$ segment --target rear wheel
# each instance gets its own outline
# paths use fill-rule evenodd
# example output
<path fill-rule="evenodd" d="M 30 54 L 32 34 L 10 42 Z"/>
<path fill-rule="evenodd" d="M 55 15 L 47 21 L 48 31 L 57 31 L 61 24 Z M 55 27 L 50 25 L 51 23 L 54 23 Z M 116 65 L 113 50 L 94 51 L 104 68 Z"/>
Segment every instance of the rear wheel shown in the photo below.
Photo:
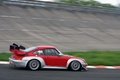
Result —
<path fill-rule="evenodd" d="M 31 70 L 35 70 L 33 71 L 40 69 L 40 62 L 37 60 L 30 60 L 28 63 L 27 67 Z"/>
<path fill-rule="evenodd" d="M 81 65 L 79 61 L 72 61 L 69 66 L 70 69 L 74 71 L 82 70 L 81 69 Z"/>

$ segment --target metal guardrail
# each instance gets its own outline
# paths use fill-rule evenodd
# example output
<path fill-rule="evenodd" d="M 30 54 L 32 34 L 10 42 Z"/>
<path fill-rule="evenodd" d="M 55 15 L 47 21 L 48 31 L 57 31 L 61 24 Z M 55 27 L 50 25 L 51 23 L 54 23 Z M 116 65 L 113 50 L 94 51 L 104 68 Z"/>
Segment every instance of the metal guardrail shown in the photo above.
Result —
<path fill-rule="evenodd" d="M 59 8 L 70 10 L 84 11 L 92 12 L 103 13 L 119 14 L 120 14 L 120 9 L 114 8 L 101 8 L 97 7 L 85 6 L 79 6 L 64 4 L 60 4 L 56 3 L 52 2 L 54 3 L 50 2 L 36 1 L 24 1 L 10 0 L 3 0 L 3 3 L 8 4 L 12 4 L 23 5 L 36 6 L 44 7 L 53 8 L 57 8 L 61 9 Z"/>

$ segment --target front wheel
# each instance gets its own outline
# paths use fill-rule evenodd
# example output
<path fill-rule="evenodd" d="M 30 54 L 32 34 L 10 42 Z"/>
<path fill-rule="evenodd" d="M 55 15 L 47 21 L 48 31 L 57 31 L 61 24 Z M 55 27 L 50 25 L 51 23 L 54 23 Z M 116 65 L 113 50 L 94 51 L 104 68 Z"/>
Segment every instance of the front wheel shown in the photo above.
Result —
<path fill-rule="evenodd" d="M 34 71 L 39 69 L 40 67 L 40 62 L 37 60 L 30 60 L 28 63 L 27 67 L 31 70 L 35 70 Z"/>
<path fill-rule="evenodd" d="M 81 69 L 81 65 L 79 61 L 72 61 L 69 66 L 70 69 L 74 71 L 82 70 Z"/>

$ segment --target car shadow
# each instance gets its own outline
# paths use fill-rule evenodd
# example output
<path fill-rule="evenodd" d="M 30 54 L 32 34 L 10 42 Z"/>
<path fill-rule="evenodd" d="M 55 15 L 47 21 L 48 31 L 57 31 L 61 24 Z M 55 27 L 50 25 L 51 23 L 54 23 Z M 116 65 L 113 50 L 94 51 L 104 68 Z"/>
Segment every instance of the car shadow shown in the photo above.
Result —
<path fill-rule="evenodd" d="M 43 71 L 41 72 L 46 71 L 62 71 L 75 72 L 87 72 L 83 70 L 84 71 L 73 71 L 66 69 L 40 69 L 35 71 Z M 26 71 L 33 71 L 27 68 L 21 68 L 17 67 L 9 66 L 9 69 L 14 70 L 18 70 L 23 71 L 21 70 Z"/>
<path fill-rule="evenodd" d="M 85 71 L 73 71 L 65 69 L 40 69 L 35 71 L 43 71 L 41 72 L 48 71 L 62 71 L 65 72 L 63 71 L 74 72 L 87 72 Z M 14 70 L 18 70 L 23 71 L 21 70 L 26 71 L 33 71 L 26 68 L 18 68 L 14 67 L 10 67 L 8 68 Z"/>

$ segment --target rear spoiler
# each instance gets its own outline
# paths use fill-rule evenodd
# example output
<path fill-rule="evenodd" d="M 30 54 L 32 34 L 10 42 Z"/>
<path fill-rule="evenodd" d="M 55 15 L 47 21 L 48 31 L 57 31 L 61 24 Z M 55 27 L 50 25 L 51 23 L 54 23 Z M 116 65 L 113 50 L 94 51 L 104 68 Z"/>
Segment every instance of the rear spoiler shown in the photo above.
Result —
<path fill-rule="evenodd" d="M 14 44 L 10 45 L 9 49 L 12 50 L 21 50 L 19 49 L 25 50 L 26 48 L 25 47 L 21 45 L 19 47 L 16 43 L 12 43 Z"/>

